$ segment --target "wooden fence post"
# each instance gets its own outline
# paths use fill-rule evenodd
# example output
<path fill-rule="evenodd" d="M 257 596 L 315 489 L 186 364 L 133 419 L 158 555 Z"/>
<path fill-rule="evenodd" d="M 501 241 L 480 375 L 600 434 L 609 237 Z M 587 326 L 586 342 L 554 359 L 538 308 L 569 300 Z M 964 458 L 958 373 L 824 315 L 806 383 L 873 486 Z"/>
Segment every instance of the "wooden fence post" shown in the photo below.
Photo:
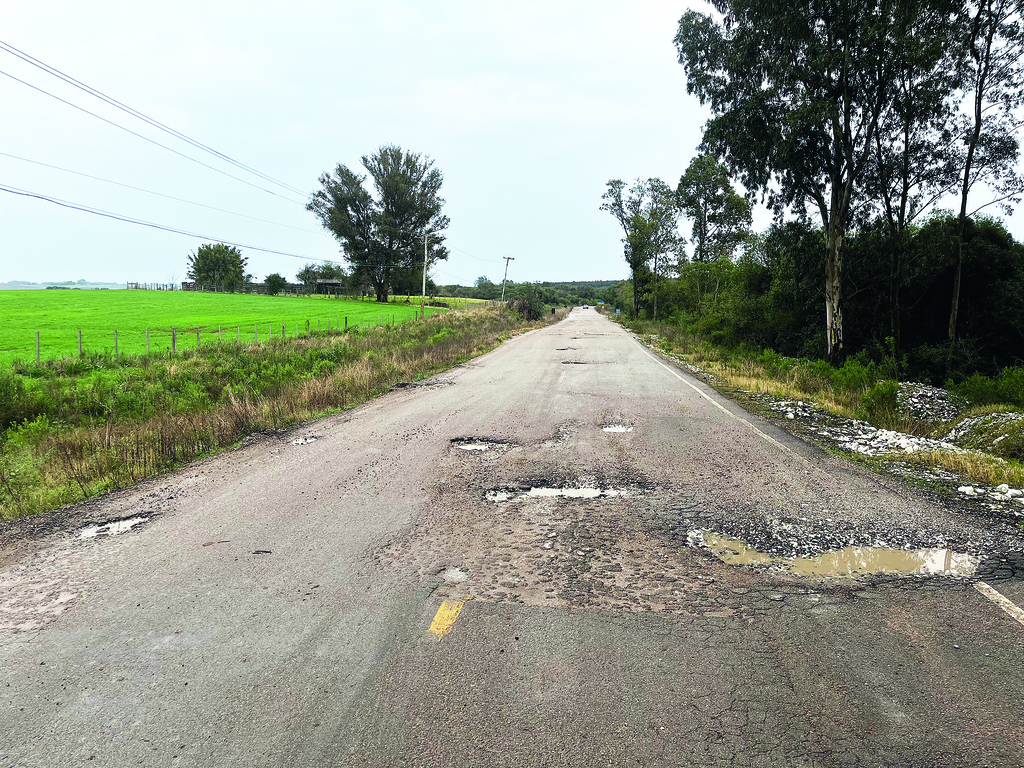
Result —
<path fill-rule="evenodd" d="M 349 317 L 345 316 L 344 321 L 344 328 L 346 332 L 348 329 L 348 318 Z"/>
<path fill-rule="evenodd" d="M 176 328 L 172 326 L 172 353 L 176 353 Z"/>
<path fill-rule="evenodd" d="M 147 328 L 145 333 L 146 339 L 146 354 L 148 358 L 150 352 L 150 348 L 149 329 Z"/>
<path fill-rule="evenodd" d="M 114 357 L 116 361 L 118 358 L 118 335 L 117 330 L 114 330 Z"/>
<path fill-rule="evenodd" d="M 254 324 L 254 343 L 259 343 L 258 332 L 258 324 Z"/>
<path fill-rule="evenodd" d="M 80 358 L 83 354 L 82 349 L 82 332 L 80 328 L 78 331 L 78 352 Z"/>
<path fill-rule="evenodd" d="M 40 359 L 40 333 L 38 330 L 36 333 L 36 362 L 38 366 Z"/>
<path fill-rule="evenodd" d="M 237 326 L 237 343 L 241 344 L 240 343 L 240 326 L 241 325 Z"/>
<path fill-rule="evenodd" d="M 286 323 L 282 321 L 282 340 L 286 340 Z"/>
<path fill-rule="evenodd" d="M 222 342 L 222 327 L 218 325 L 218 346 L 220 346 Z"/>
<path fill-rule="evenodd" d="M 197 340 L 197 352 L 200 348 L 200 330 L 197 326 L 196 334 Z"/>

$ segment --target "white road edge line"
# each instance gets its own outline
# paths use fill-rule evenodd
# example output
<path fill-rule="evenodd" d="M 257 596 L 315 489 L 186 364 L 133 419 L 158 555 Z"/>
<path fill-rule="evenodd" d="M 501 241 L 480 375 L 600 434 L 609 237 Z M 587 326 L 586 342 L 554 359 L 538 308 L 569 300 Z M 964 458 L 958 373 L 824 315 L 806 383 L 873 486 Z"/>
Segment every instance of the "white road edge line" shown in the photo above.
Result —
<path fill-rule="evenodd" d="M 719 403 L 663 362 L 646 348 L 635 338 L 627 332 L 627 336 L 637 344 L 643 352 L 651 358 L 657 364 L 695 391 L 699 395 L 705 399 L 728 416 L 745 425 L 766 440 L 781 449 L 799 458 L 806 460 L 794 452 L 789 448 L 768 435 L 751 423 L 733 413 Z"/>
<path fill-rule="evenodd" d="M 1007 614 L 1023 626 L 1024 626 L 1024 610 L 1011 601 L 985 582 L 978 582 L 974 585 L 976 590 L 998 606 Z"/>

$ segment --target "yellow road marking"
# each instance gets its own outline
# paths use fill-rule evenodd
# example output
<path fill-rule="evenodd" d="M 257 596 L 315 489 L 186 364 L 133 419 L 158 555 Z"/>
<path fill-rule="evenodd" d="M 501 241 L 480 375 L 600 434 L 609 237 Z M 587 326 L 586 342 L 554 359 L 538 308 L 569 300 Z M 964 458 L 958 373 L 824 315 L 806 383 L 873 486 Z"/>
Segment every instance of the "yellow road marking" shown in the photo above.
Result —
<path fill-rule="evenodd" d="M 473 598 L 472 594 L 461 600 L 445 600 L 437 611 L 433 620 L 428 630 L 435 635 L 439 641 L 451 631 L 462 610 L 465 603 Z"/>

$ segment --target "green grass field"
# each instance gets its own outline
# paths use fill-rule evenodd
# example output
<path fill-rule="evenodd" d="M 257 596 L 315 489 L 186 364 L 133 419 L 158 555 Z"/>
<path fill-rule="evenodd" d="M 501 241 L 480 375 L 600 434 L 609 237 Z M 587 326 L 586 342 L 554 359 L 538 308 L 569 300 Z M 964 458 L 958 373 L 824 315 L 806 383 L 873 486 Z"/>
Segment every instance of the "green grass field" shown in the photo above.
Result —
<path fill-rule="evenodd" d="M 122 290 L 112 291 L 27 290 L 0 292 L 0 363 L 35 359 L 36 332 L 40 333 L 40 357 L 44 360 L 78 354 L 78 333 L 81 329 L 84 352 L 113 352 L 116 329 L 119 353 L 141 354 L 146 352 L 146 332 L 149 328 L 151 353 L 162 352 L 171 348 L 172 327 L 176 329 L 178 350 L 195 349 L 198 329 L 202 346 L 217 343 L 219 327 L 225 341 L 253 342 L 258 325 L 259 341 L 281 338 L 283 322 L 289 339 L 298 331 L 304 334 L 308 320 L 312 329 L 344 326 L 346 316 L 350 326 L 380 325 L 392 315 L 396 323 L 411 319 L 419 313 L 418 298 L 414 296 L 410 305 L 404 299 L 385 305 L 372 301 L 355 301 L 316 296 L 276 297 L 255 295 Z M 444 310 L 427 307 L 428 315 Z"/>

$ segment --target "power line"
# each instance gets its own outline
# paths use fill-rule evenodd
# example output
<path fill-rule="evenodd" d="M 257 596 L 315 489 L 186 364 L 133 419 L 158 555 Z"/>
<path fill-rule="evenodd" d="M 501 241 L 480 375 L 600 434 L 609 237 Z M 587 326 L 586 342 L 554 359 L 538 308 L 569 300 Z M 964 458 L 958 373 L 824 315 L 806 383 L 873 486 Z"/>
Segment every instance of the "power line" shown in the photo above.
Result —
<path fill-rule="evenodd" d="M 469 257 L 478 261 L 489 263 L 496 263 L 497 259 L 493 259 L 481 258 L 473 255 L 461 249 L 457 248 L 453 246 L 448 246 L 457 251 Z"/>
<path fill-rule="evenodd" d="M 337 260 L 316 258 L 237 242 L 167 226 L 75 203 L 0 183 L 0 191 L 20 196 L 42 200 L 66 208 L 88 213 L 110 219 L 204 240 L 266 253 L 322 263 L 337 264 Z M 411 267 L 406 263 L 370 264 L 369 269 L 380 268 L 407 269 Z M 460 278 L 436 268 L 436 263 L 429 266 L 429 268 L 456 280 Z"/>
<path fill-rule="evenodd" d="M 84 212 L 115 220 L 147 227 L 200 239 L 272 254 L 325 263 L 337 263 L 333 260 L 321 259 L 235 242 L 198 233 L 166 226 L 66 201 L 0 183 L 0 191 L 50 202 L 59 206 Z"/>
<path fill-rule="evenodd" d="M 258 218 L 241 213 L 227 210 L 130 185 L 58 166 L 6 153 L 0 152 L 1 156 L 91 179 L 117 186 L 172 200 L 264 223 L 314 234 L 323 234 L 323 233 L 303 228 Z"/>
<path fill-rule="evenodd" d="M 0 69 L 0 74 L 4 75 L 13 80 L 100 120 L 166 150 L 216 172 L 234 179 L 242 183 L 294 203 L 304 204 L 304 203 L 285 196 L 229 173 L 165 145 L 97 114 L 16 77 Z"/>
<path fill-rule="evenodd" d="M 305 195 L 304 191 L 261 172 L 254 168 L 230 157 L 154 119 L 41 61 L 5 42 L 0 40 L 0 48 L 22 60 L 103 101 L 169 134 L 244 170 L 254 174 L 263 179 L 299 195 Z"/>

